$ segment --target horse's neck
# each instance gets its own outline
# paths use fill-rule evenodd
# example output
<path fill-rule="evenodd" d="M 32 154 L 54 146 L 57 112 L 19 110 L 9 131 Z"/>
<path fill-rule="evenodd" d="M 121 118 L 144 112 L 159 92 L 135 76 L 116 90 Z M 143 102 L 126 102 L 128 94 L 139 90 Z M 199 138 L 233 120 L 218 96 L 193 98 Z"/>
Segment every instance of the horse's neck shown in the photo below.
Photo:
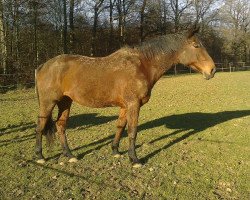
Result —
<path fill-rule="evenodd" d="M 170 69 L 172 65 L 178 63 L 178 60 L 176 54 L 168 55 L 167 56 L 162 54 L 163 55 L 158 55 L 149 59 L 144 59 L 144 61 L 145 69 L 147 70 L 148 78 L 152 86 L 161 78 L 166 71 Z"/>

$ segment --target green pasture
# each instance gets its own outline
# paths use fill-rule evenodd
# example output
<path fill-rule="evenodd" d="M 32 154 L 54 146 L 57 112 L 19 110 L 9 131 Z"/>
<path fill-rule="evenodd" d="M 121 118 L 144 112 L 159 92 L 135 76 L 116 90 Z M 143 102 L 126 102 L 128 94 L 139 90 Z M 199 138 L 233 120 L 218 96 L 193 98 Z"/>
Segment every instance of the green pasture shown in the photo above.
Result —
<path fill-rule="evenodd" d="M 170 199 L 186 200 L 199 199 L 233 199 L 246 200 L 250 199 L 250 72 L 235 72 L 233 73 L 217 73 L 214 79 L 208 81 L 204 80 L 200 74 L 181 76 L 164 77 L 155 85 L 150 102 L 142 107 L 140 115 L 137 148 L 138 157 L 145 163 L 142 168 L 136 169 L 132 168 L 127 155 L 127 149 L 128 143 L 126 133 L 121 142 L 120 149 L 123 157 L 117 159 L 111 156 L 111 142 L 116 130 L 115 125 L 119 108 L 92 109 L 73 104 L 67 131 L 69 145 L 79 160 L 77 163 L 68 163 L 64 157 L 60 156 L 61 150 L 58 141 L 51 150 L 47 150 L 44 139 L 44 154 L 47 159 L 47 163 L 40 165 L 33 161 L 35 140 L 34 132 L 38 111 L 38 105 L 34 89 L 10 91 L 4 94 L 0 94 L 0 199 L 51 199 L 55 200 L 84 199 L 110 200 L 117 199 L 145 199 L 149 200 Z"/>

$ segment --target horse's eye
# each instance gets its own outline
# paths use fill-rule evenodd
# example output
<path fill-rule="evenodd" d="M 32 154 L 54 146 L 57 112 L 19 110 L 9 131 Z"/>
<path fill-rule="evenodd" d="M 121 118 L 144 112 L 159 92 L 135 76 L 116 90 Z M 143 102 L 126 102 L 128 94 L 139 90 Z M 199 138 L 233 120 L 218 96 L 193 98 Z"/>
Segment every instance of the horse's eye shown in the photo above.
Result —
<path fill-rule="evenodd" d="M 199 48 L 201 46 L 199 44 L 195 43 L 193 43 L 193 45 L 195 48 Z"/>

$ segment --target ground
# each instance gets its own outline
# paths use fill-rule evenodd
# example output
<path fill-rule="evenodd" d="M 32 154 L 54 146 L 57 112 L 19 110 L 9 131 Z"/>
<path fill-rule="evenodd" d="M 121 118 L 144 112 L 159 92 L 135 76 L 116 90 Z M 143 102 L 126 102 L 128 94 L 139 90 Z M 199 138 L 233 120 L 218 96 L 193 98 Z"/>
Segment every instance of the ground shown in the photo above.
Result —
<path fill-rule="evenodd" d="M 77 163 L 69 163 L 60 155 L 61 151 L 58 141 L 53 149 L 43 151 L 48 160 L 44 165 L 38 164 L 33 160 L 35 139 L 34 134 L 35 123 L 38 113 L 38 106 L 34 89 L 11 91 L 0 96 L 0 199 L 118 199 L 147 199 L 151 200 L 160 199 L 250 199 L 250 185 L 249 181 L 250 173 L 250 72 L 236 72 L 232 73 L 217 73 L 214 79 L 207 81 L 199 74 L 171 77 L 164 77 L 156 84 L 149 102 L 141 108 L 137 146 L 138 155 L 144 163 L 143 168 L 133 169 L 128 159 L 127 152 L 128 141 L 126 136 L 122 139 L 120 147 L 123 154 L 121 158 L 114 158 L 111 154 L 111 141 L 114 135 L 118 108 L 94 109 L 87 108 L 74 104 L 72 110 L 67 132 L 70 147 L 79 160 Z M 48 149 L 45 141 L 43 149 Z"/>

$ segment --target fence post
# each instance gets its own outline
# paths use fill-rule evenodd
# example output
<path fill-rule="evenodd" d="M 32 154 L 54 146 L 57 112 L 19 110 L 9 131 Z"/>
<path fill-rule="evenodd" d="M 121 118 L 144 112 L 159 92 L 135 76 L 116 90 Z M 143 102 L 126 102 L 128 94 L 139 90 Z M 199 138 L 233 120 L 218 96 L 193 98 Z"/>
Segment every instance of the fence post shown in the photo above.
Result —
<path fill-rule="evenodd" d="M 175 71 L 175 75 L 177 75 L 177 72 L 176 63 L 174 69 Z"/>

